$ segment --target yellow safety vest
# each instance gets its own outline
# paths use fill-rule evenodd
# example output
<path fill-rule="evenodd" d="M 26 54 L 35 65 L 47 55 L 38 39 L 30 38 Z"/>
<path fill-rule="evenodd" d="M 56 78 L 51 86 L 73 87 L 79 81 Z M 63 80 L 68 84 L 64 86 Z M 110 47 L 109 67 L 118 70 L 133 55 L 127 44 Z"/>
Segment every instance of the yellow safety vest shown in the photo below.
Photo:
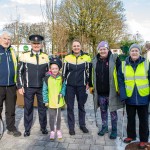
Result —
<path fill-rule="evenodd" d="M 149 63 L 146 61 L 145 61 L 141 63 L 137 66 L 136 71 L 134 71 L 131 65 L 125 65 L 125 62 L 122 62 L 122 73 L 124 74 L 125 82 L 126 93 L 128 97 L 131 97 L 134 89 L 135 84 L 137 86 L 138 92 L 140 96 L 145 96 L 149 95 L 149 86 L 148 73 Z"/>
<path fill-rule="evenodd" d="M 17 76 L 17 62 L 15 53 L 13 48 L 11 47 L 10 49 L 12 57 L 12 58 L 14 65 L 15 74 L 14 78 L 14 82 L 16 82 Z"/>
<path fill-rule="evenodd" d="M 117 74 L 116 65 L 114 68 L 113 75 L 114 81 L 116 92 L 119 92 L 119 88 L 118 83 Z"/>
<path fill-rule="evenodd" d="M 64 97 L 61 97 L 59 101 L 59 105 L 58 102 L 58 95 L 60 94 L 62 86 L 62 77 L 60 76 L 56 78 L 56 79 L 50 76 L 48 79 L 48 92 L 49 104 L 49 108 L 59 108 L 63 106 L 65 104 Z"/>

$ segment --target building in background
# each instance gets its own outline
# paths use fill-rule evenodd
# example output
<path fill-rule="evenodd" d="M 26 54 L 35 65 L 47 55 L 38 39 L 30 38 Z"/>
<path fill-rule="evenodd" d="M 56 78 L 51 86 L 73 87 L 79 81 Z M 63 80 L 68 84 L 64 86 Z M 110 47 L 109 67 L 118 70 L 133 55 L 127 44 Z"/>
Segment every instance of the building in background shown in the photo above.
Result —
<path fill-rule="evenodd" d="M 120 49 L 111 49 L 111 52 L 114 54 L 115 53 L 119 55 L 122 54 L 122 50 Z"/>
<path fill-rule="evenodd" d="M 19 46 L 15 45 L 11 45 L 15 51 L 17 55 L 21 54 L 21 53 L 26 51 L 31 50 L 31 45 L 27 44 L 20 44 Z"/>

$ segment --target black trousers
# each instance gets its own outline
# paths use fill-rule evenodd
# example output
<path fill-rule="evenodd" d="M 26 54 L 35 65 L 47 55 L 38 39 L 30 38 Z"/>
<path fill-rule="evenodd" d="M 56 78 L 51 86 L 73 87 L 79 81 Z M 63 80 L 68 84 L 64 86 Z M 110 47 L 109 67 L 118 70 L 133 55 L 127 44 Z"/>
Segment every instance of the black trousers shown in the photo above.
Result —
<path fill-rule="evenodd" d="M 15 123 L 15 114 L 16 98 L 16 85 L 12 85 L 14 86 L 1 86 L 0 89 L 0 115 L 1 115 L 3 108 L 3 103 L 5 100 L 5 107 L 6 123 L 6 127 L 9 131 L 13 131 L 16 130 Z"/>
<path fill-rule="evenodd" d="M 46 112 L 47 108 L 45 106 L 43 102 L 42 92 L 42 88 L 25 88 L 24 99 L 24 123 L 25 131 L 30 131 L 33 121 L 33 106 L 34 98 L 35 94 L 37 97 L 38 109 L 39 119 L 40 125 L 42 129 L 45 129 L 47 125 L 47 116 Z"/>
<path fill-rule="evenodd" d="M 127 115 L 127 136 L 130 138 L 136 138 L 136 112 L 136 110 L 139 118 L 139 137 L 141 142 L 148 142 L 149 131 L 148 124 L 148 105 L 143 105 L 139 106 L 133 105 L 128 105 L 127 103 L 126 107 Z"/>
<path fill-rule="evenodd" d="M 69 129 L 74 129 L 75 125 L 74 109 L 75 96 L 75 94 L 77 99 L 78 105 L 78 109 L 79 123 L 80 127 L 86 126 L 85 125 L 85 116 L 86 112 L 85 111 L 84 104 L 86 103 L 87 99 L 86 87 L 84 86 L 71 86 L 67 85 L 66 93 L 66 97 L 65 100 L 66 98 L 67 107 L 67 111 L 68 123 Z"/>

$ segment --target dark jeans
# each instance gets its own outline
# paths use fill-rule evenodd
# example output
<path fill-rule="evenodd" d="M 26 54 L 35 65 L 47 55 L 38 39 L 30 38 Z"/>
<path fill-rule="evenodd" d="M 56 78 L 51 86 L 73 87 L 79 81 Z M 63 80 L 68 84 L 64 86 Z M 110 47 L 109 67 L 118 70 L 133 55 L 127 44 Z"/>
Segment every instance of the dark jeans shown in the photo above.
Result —
<path fill-rule="evenodd" d="M 139 131 L 140 141 L 143 142 L 148 142 L 149 131 L 148 124 L 148 105 L 142 105 L 138 106 L 134 105 L 128 105 L 127 103 L 126 107 L 128 123 L 127 121 L 127 136 L 130 138 L 136 138 L 136 112 L 136 110 L 139 118 Z"/>
<path fill-rule="evenodd" d="M 47 117 L 46 110 L 47 110 L 43 102 L 42 92 L 42 88 L 25 88 L 24 99 L 24 121 L 25 131 L 30 131 L 32 125 L 33 119 L 33 106 L 34 98 L 35 94 L 37 96 L 38 108 L 39 119 L 40 125 L 42 129 L 45 129 L 47 124 Z"/>
<path fill-rule="evenodd" d="M 86 112 L 85 111 L 84 104 L 86 103 L 87 99 L 86 87 L 84 86 L 71 86 L 67 85 L 66 94 L 67 111 L 68 121 L 69 129 L 74 129 L 75 125 L 74 109 L 75 96 L 75 94 L 77 99 L 78 105 L 78 109 L 79 115 L 78 113 L 79 119 L 79 123 L 80 127 L 84 127 L 85 125 L 85 116 Z"/>
<path fill-rule="evenodd" d="M 16 85 L 12 85 L 14 86 L 1 86 L 0 89 L 0 115 L 1 115 L 3 108 L 3 103 L 5 100 L 5 107 L 6 123 L 7 128 L 9 131 L 13 131 L 16 130 L 15 123 L 15 114 L 16 98 Z"/>

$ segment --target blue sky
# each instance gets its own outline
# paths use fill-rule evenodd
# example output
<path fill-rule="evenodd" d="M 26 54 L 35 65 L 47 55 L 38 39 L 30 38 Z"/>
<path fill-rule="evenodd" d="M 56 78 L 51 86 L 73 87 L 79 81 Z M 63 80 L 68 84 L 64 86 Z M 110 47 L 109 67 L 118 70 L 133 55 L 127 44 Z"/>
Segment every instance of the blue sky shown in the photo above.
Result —
<path fill-rule="evenodd" d="M 0 0 L 0 11 L 1 9 L 0 17 L 1 19 L 0 24 L 0 28 L 1 30 L 4 25 L 4 24 L 12 22 L 17 19 L 17 15 L 20 19 L 20 22 L 34 22 L 44 21 L 44 19 L 42 17 L 40 5 L 40 3 L 44 4 L 45 0 Z M 150 41 L 150 0 L 122 0 L 124 5 L 126 17 L 126 22 L 128 26 L 129 30 L 128 31 L 129 33 L 136 34 L 137 32 L 141 34 L 145 41 Z"/>
<path fill-rule="evenodd" d="M 141 34 L 145 41 L 150 41 L 150 0 L 123 0 L 124 6 L 124 7 L 126 10 L 125 12 L 127 21 L 126 22 L 129 28 L 129 33 L 136 34 L 137 32 Z"/>

